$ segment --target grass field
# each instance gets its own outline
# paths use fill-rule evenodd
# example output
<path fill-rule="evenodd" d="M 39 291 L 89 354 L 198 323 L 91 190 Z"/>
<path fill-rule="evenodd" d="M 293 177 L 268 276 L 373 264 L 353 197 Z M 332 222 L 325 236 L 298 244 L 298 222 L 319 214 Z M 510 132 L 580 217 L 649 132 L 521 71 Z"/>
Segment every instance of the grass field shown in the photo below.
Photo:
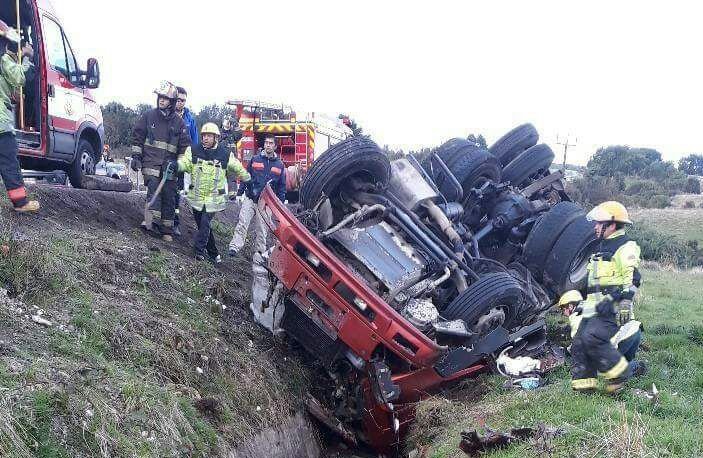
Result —
<path fill-rule="evenodd" d="M 700 296 L 701 271 L 674 271 L 650 267 L 643 270 L 644 283 L 636 313 L 645 325 L 645 338 L 639 356 L 649 363 L 650 371 L 644 376 L 629 382 L 628 389 L 617 398 L 599 394 L 590 395 L 576 394 L 571 391 L 568 367 L 550 374 L 547 387 L 531 392 L 509 392 L 501 388 L 503 379 L 496 376 L 486 376 L 445 397 L 429 399 L 418 406 L 418 421 L 411 434 L 408 450 L 424 451 L 426 457 L 442 458 L 467 456 L 457 448 L 462 430 L 478 428 L 480 433 L 484 425 L 497 430 L 520 426 L 533 426 L 540 423 L 565 430 L 563 434 L 545 442 L 523 442 L 488 454 L 491 458 L 536 456 L 553 457 L 703 457 L 703 301 Z M 654 402 L 636 395 L 632 389 L 651 389 L 653 382 L 659 390 L 659 398 Z"/>
<path fill-rule="evenodd" d="M 690 240 L 694 240 L 698 241 L 699 245 L 703 245 L 703 208 L 686 209 L 677 207 L 662 209 L 636 209 L 631 211 L 631 215 L 635 224 L 640 224 L 668 236 L 672 236 L 684 242 Z"/>

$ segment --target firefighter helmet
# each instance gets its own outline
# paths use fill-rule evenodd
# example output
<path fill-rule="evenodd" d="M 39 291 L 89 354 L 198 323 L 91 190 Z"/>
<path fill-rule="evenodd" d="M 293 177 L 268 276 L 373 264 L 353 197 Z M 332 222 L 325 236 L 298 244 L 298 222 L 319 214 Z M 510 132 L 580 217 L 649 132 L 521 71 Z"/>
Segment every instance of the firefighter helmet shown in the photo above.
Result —
<path fill-rule="evenodd" d="M 17 30 L 7 25 L 5 22 L 0 20 L 0 36 L 11 42 L 15 43 L 19 43 L 21 39 L 19 34 Z"/>
<path fill-rule="evenodd" d="M 211 122 L 207 122 L 209 123 L 206 123 L 202 126 L 200 134 L 213 134 L 217 136 L 218 137 L 221 135 L 218 127 L 215 123 Z"/>
<path fill-rule="evenodd" d="M 559 300 L 558 305 L 563 308 L 571 303 L 574 303 L 583 301 L 583 298 L 581 294 L 578 290 L 569 290 L 562 295 Z"/>
<path fill-rule="evenodd" d="M 612 222 L 628 224 L 632 224 L 625 206 L 618 202 L 614 201 L 606 201 L 593 208 L 587 215 L 587 220 L 595 222 Z"/>
<path fill-rule="evenodd" d="M 176 86 L 172 83 L 164 80 L 159 85 L 153 92 L 159 96 L 164 97 L 168 99 L 173 100 L 177 98 L 177 90 Z"/>

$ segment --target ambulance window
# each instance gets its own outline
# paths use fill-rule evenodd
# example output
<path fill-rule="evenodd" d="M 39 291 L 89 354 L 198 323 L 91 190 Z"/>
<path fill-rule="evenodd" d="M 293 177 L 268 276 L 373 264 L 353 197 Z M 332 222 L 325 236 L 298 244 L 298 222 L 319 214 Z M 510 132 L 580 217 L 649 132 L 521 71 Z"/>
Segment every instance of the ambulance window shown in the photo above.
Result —
<path fill-rule="evenodd" d="M 67 57 L 68 67 L 70 79 L 73 84 L 76 85 L 80 83 L 80 79 L 78 74 L 75 56 L 69 43 L 67 39 L 64 34 L 64 36 L 66 53 Z"/>
<path fill-rule="evenodd" d="M 57 23 L 47 17 L 43 17 L 43 30 L 47 56 L 50 66 L 55 70 L 68 77 L 68 66 L 64 44 L 63 35 L 61 29 Z"/>

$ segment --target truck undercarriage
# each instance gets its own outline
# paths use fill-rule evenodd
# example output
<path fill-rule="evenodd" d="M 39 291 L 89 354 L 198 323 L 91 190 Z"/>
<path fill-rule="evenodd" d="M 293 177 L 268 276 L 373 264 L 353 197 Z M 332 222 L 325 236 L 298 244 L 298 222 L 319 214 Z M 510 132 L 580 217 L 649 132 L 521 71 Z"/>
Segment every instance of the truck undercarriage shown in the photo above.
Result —
<path fill-rule="evenodd" d="M 275 236 L 275 245 L 268 253 L 267 268 L 273 284 L 267 305 L 281 315 L 274 322 L 320 361 L 334 383 L 326 402 L 338 422 L 338 431 L 357 431 L 345 436 L 367 443 L 381 453 L 391 453 L 413 419 L 413 403 L 448 384 L 491 369 L 498 354 L 507 349 L 509 356 L 539 356 L 546 351 L 545 315 L 555 296 L 566 289 L 583 288 L 585 259 L 593 248 L 593 231 L 580 208 L 568 200 L 559 172 L 550 173 L 543 152 L 546 145 L 537 145 L 533 126 L 525 125 L 513 130 L 488 151 L 459 138 L 445 143 L 420 165 L 411 155 L 391 162 L 370 139 L 356 136 L 331 147 L 313 165 L 301 185 L 301 207 L 294 216 L 267 188 L 259 201 L 259 213 Z"/>

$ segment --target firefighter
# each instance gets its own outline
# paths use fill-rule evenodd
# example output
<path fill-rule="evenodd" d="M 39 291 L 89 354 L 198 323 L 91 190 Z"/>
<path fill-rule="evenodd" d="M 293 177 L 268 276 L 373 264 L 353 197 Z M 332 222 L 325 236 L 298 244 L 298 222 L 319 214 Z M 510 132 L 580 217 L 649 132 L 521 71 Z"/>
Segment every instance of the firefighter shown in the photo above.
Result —
<path fill-rule="evenodd" d="M 8 195 L 15 211 L 23 213 L 39 211 L 40 206 L 37 201 L 28 199 L 18 158 L 18 147 L 14 132 L 15 123 L 12 105 L 13 96 L 25 83 L 25 70 L 19 61 L 17 54 L 12 52 L 11 47 L 16 47 L 20 40 L 17 31 L 7 26 L 4 22 L 0 21 L 0 173 Z"/>
<path fill-rule="evenodd" d="M 285 200 L 286 186 L 285 168 L 283 163 L 276 153 L 276 139 L 272 136 L 267 136 L 264 142 L 264 150 L 252 158 L 247 166 L 247 170 L 252 177 L 250 181 L 239 188 L 237 196 L 245 195 L 239 214 L 239 220 L 234 232 L 234 235 L 229 245 L 229 256 L 236 256 L 244 245 L 250 223 L 254 220 L 254 233 L 255 241 L 254 248 L 255 252 L 263 252 L 266 247 L 267 230 L 265 224 L 256 212 L 256 207 L 259 198 L 267 183 L 270 183 L 273 190 L 282 202 Z"/>
<path fill-rule="evenodd" d="M 239 125 L 239 119 L 228 114 L 224 116 L 222 127 L 223 131 L 222 134 L 221 141 L 227 144 L 236 158 L 237 156 L 237 144 L 241 139 L 243 135 L 243 131 Z M 236 200 L 237 187 L 236 174 L 228 174 L 227 180 L 228 186 L 228 197 L 230 201 Z"/>
<path fill-rule="evenodd" d="M 600 242 L 600 249 L 591 256 L 588 266 L 588 293 L 586 298 L 575 311 L 581 315 L 581 321 L 575 334 L 571 349 L 573 359 L 572 374 L 572 389 L 579 391 L 589 391 L 596 388 L 598 371 L 602 374 L 606 383 L 606 392 L 615 393 L 622 389 L 624 382 L 632 375 L 633 367 L 611 341 L 620 328 L 633 319 L 632 302 L 641 279 L 638 269 L 640 258 L 640 249 L 636 242 L 630 240 L 625 233 L 625 226 L 632 224 L 625 207 L 618 202 L 609 201 L 596 206 L 586 217 L 595 223 L 594 230 Z"/>
<path fill-rule="evenodd" d="M 185 124 L 191 141 L 191 145 L 196 146 L 199 141 L 196 123 L 191 111 L 186 106 L 188 93 L 183 87 L 177 86 L 177 98 L 175 108 L 176 114 L 183 119 Z M 185 181 L 184 173 L 178 173 L 178 185 L 177 192 L 175 196 L 175 212 L 173 233 L 177 236 L 181 236 L 180 227 L 180 207 L 181 193 L 184 189 Z"/>
<path fill-rule="evenodd" d="M 201 130 L 201 142 L 186 149 L 185 153 L 178 161 L 178 170 L 190 174 L 192 178 L 187 197 L 188 201 L 192 208 L 194 217 L 198 228 L 194 242 L 195 257 L 203 261 L 207 255 L 213 263 L 218 265 L 221 261 L 211 228 L 211 221 L 215 214 L 225 209 L 226 201 L 226 172 L 234 174 L 242 181 L 248 182 L 251 178 L 240 162 L 229 150 L 228 145 L 220 140 L 220 131 L 215 123 L 209 122 L 204 125 Z"/>
<path fill-rule="evenodd" d="M 148 228 L 146 221 L 141 224 L 144 229 L 160 234 L 163 240 L 168 242 L 172 241 L 175 212 L 175 195 L 177 191 L 177 157 L 185 152 L 190 143 L 190 139 L 184 121 L 175 114 L 175 104 L 177 96 L 177 88 L 171 83 L 164 80 L 154 92 L 157 96 L 157 107 L 146 112 L 137 122 L 133 130 L 132 149 L 132 168 L 135 172 L 141 169 L 147 189 L 147 202 L 152 203 L 149 207 L 154 223 Z"/>
<path fill-rule="evenodd" d="M 615 345 L 628 362 L 632 364 L 632 377 L 646 374 L 646 366 L 644 362 L 635 360 L 636 354 L 639 348 L 642 336 L 642 326 L 640 322 L 633 319 L 627 322 L 620 327 L 614 336 L 610 339 L 612 344 Z M 582 314 L 576 310 L 579 308 L 583 298 L 580 292 L 576 290 L 569 290 L 560 297 L 558 304 L 563 314 L 569 319 L 570 335 L 573 340 L 577 332 L 582 319 Z"/>

